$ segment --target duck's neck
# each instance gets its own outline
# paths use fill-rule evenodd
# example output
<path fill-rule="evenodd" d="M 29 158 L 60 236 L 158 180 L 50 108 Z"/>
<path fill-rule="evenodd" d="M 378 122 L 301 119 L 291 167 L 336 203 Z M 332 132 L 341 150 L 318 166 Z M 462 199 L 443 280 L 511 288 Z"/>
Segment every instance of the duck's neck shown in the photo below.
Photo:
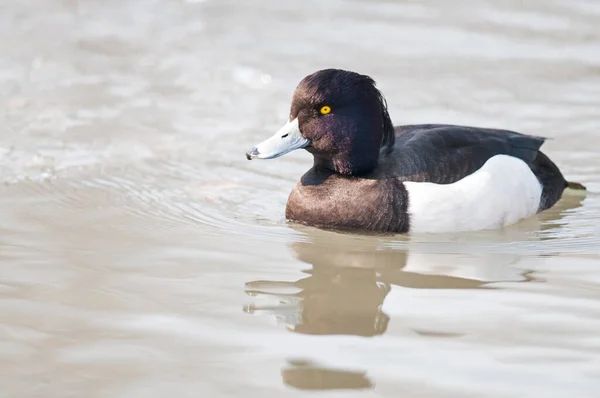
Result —
<path fill-rule="evenodd" d="M 345 156 L 339 155 L 332 157 L 322 157 L 314 154 L 314 169 L 317 170 L 328 171 L 347 176 L 358 176 L 366 174 L 370 172 L 377 167 L 379 158 L 379 153 L 377 152 L 376 156 L 369 156 L 361 153 L 360 156 L 352 156 L 352 154 Z"/>

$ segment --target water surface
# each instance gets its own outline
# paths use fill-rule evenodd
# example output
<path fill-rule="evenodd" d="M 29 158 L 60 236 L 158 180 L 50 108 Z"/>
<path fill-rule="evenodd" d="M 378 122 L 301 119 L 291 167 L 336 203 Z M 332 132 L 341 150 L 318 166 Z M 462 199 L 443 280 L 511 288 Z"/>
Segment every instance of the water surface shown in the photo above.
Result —
<path fill-rule="evenodd" d="M 0 387 L 1 397 L 311 396 L 327 390 L 326 396 L 445 397 L 596 397 L 600 388 L 600 32 L 600 8 L 596 1 L 401 1 L 194 1 L 6 0 L 0 4 Z M 552 138 L 543 147 L 570 179 L 588 185 L 586 196 L 567 195 L 555 208 L 504 230 L 467 234 L 377 237 L 332 233 L 286 223 L 283 218 L 288 192 L 310 164 L 309 154 L 297 152 L 273 161 L 246 162 L 244 150 L 273 133 L 287 118 L 292 90 L 304 75 L 324 67 L 340 67 L 372 75 L 386 95 L 394 123 L 454 123 L 506 128 Z"/>

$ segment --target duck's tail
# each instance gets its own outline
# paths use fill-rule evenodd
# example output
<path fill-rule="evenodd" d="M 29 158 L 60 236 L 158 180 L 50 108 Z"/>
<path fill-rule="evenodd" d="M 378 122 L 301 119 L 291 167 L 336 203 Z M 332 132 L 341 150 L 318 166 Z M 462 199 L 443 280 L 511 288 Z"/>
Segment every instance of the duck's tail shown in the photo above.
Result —
<path fill-rule="evenodd" d="M 574 190 L 581 190 L 585 191 L 588 189 L 582 184 L 577 182 L 573 182 L 567 181 L 567 188 Z"/>

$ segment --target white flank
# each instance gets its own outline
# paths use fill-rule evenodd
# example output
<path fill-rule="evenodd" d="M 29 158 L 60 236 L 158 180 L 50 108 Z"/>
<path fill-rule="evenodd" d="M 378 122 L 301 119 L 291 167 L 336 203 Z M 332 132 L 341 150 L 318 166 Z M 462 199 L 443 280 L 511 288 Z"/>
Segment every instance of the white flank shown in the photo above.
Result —
<path fill-rule="evenodd" d="M 536 214 L 539 206 L 542 190 L 541 184 L 525 162 L 515 157 L 504 155 L 498 155 L 491 158 L 476 172 L 452 184 L 437 184 L 425 182 L 404 182 L 409 198 L 409 218 L 410 232 L 440 232 L 471 231 L 487 229 L 497 229 L 517 222 L 522 219 Z"/>

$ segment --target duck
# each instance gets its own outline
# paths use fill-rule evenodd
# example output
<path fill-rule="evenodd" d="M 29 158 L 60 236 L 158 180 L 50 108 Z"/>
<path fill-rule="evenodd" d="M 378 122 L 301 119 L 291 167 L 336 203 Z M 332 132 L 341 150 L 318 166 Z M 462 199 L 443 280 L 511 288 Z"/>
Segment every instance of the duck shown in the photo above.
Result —
<path fill-rule="evenodd" d="M 313 155 L 313 165 L 299 180 L 289 195 L 285 210 L 285 220 L 322 229 L 392 234 L 464 232 L 503 228 L 555 206 L 567 188 L 586 190 L 582 184 L 567 181 L 555 163 L 539 149 L 547 138 L 503 129 L 446 124 L 422 124 L 394 125 L 389 115 L 387 101 L 371 76 L 347 70 L 330 68 L 316 71 L 303 78 L 293 92 L 288 121 L 275 134 L 246 151 L 246 159 L 274 159 L 301 148 Z"/>

